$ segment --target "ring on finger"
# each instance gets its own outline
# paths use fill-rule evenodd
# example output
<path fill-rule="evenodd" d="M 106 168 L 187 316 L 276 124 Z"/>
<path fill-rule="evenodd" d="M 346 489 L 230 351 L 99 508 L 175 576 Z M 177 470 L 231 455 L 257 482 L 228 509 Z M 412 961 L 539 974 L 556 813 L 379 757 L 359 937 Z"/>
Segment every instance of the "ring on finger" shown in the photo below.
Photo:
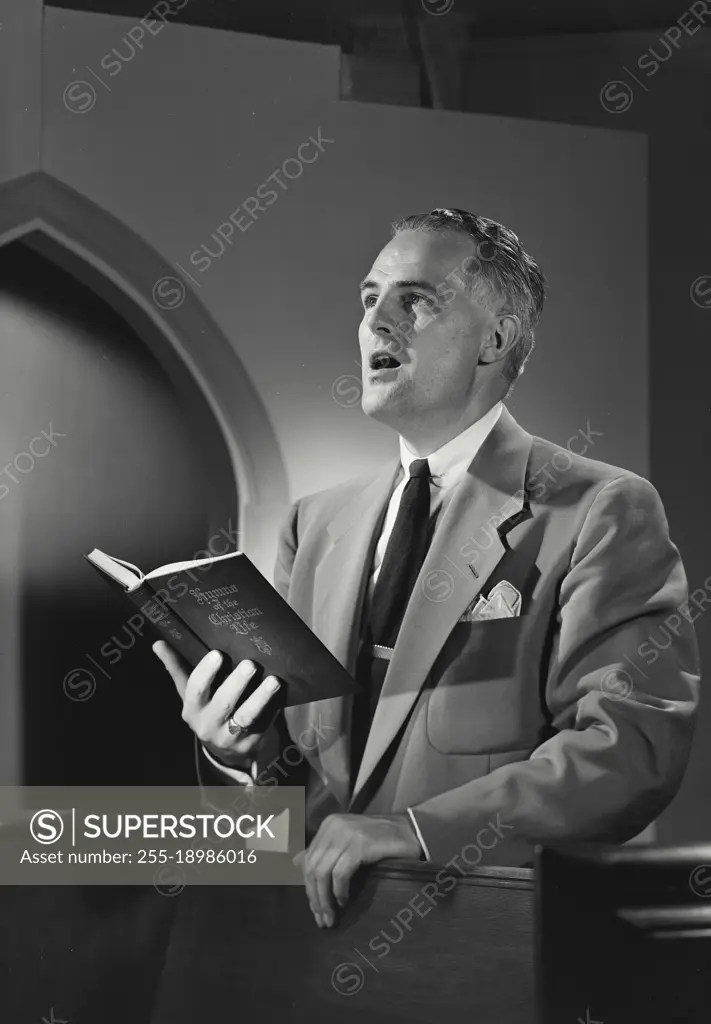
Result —
<path fill-rule="evenodd" d="M 235 720 L 234 714 L 228 718 L 227 723 L 228 729 L 231 735 L 237 739 L 241 739 L 248 734 L 250 730 L 247 727 Z"/>

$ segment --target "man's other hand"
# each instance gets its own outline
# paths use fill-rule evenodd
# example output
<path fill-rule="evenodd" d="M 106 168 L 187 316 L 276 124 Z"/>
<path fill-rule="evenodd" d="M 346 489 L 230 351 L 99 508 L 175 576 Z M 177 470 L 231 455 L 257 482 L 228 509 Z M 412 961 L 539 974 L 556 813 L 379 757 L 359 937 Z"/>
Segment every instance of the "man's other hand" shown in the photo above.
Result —
<path fill-rule="evenodd" d="M 389 858 L 418 859 L 422 858 L 422 847 L 406 813 L 376 816 L 353 814 L 332 814 L 324 820 L 307 850 L 295 858 L 295 863 L 301 863 L 309 904 L 319 927 L 331 927 L 335 919 L 335 904 L 343 906 L 347 903 L 350 880 L 359 867 Z"/>

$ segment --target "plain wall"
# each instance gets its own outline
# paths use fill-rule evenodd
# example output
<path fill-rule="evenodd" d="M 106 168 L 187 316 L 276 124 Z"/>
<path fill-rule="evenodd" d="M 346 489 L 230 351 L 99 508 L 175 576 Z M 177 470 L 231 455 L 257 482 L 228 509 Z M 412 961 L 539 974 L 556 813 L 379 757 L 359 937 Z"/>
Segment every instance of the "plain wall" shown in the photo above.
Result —
<path fill-rule="evenodd" d="M 0 120 L 0 184 L 21 175 L 37 170 L 41 162 L 42 90 L 42 54 L 43 0 L 3 0 L 0 9 Z"/>

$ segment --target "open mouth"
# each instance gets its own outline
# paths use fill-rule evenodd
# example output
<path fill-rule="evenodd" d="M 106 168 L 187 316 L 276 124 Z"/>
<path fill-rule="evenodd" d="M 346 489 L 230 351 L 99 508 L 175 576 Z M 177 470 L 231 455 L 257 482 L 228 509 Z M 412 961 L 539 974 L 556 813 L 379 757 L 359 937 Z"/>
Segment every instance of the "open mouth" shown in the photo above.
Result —
<path fill-rule="evenodd" d="M 397 359 L 388 353 L 382 352 L 375 352 L 370 355 L 369 362 L 370 369 L 374 371 L 392 369 L 397 369 L 401 364 Z"/>

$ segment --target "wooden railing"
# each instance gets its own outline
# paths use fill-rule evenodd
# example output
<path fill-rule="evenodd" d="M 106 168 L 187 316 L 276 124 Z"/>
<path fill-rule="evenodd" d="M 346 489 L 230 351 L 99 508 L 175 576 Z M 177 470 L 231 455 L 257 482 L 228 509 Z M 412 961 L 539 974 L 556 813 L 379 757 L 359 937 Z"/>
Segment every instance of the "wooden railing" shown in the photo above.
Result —
<path fill-rule="evenodd" d="M 191 1024 L 201 1019 L 219 1020 L 227 1007 L 240 1007 L 249 1014 L 271 1010 L 286 1022 L 318 1021 L 431 1024 L 437 1023 L 528 1024 L 533 1023 L 533 873 L 523 869 L 483 869 L 463 877 L 447 868 L 438 873 L 425 865 L 390 862 L 367 872 L 363 884 L 333 929 L 317 929 L 300 888 L 193 890 L 176 914 L 153 1024 Z M 186 993 L 185 976 L 192 970 L 200 983 Z"/>
<path fill-rule="evenodd" d="M 381 864 L 355 881 L 350 903 L 333 929 L 317 929 L 301 887 L 189 887 L 171 898 L 151 888 L 0 888 L 0 1019 L 35 1021 L 51 1017 L 92 1024 L 199 1024 L 226 1021 L 341 1022 L 441 1024 L 533 1024 L 533 878 L 529 869 L 485 868 L 463 875 L 448 868 L 393 861 Z"/>

